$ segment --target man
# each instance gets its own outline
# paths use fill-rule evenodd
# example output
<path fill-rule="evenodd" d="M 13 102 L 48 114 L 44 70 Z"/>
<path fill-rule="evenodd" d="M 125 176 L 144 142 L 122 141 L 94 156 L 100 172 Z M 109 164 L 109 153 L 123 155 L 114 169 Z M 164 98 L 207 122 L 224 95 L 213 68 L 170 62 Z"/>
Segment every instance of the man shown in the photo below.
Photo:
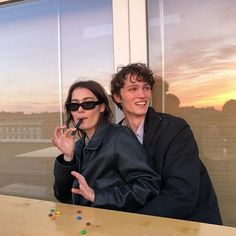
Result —
<path fill-rule="evenodd" d="M 168 114 L 156 112 L 152 107 L 149 107 L 154 83 L 153 73 L 145 64 L 135 63 L 122 67 L 118 68 L 118 72 L 113 75 L 111 83 L 111 91 L 112 99 L 123 112 L 125 117 L 120 123 L 129 127 L 134 131 L 138 139 L 142 143 L 152 160 L 156 172 L 161 175 L 162 181 L 160 194 L 145 205 L 144 209 L 140 209 L 139 213 L 202 222 L 216 224 L 222 224 L 221 217 L 215 192 L 206 169 L 199 157 L 198 148 L 190 127 L 185 120 Z"/>

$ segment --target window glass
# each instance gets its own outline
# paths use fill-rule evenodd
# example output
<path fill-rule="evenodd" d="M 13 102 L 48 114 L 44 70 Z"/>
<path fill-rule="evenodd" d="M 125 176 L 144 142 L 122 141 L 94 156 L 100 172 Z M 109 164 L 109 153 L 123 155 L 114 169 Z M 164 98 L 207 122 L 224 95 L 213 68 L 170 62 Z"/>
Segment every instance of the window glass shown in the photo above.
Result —
<path fill-rule="evenodd" d="M 234 202 L 236 195 L 235 185 L 236 179 L 236 81 L 236 28 L 234 22 L 236 22 L 236 1 L 232 0 L 221 1 L 203 0 L 199 1 L 177 0 L 167 0 L 163 1 L 149 0 L 148 5 L 149 54 L 150 67 L 155 71 L 157 83 L 154 90 L 153 105 L 157 110 L 162 111 L 185 118 L 190 124 L 193 130 L 199 146 L 201 158 L 207 167 L 216 190 L 223 218 L 224 224 L 236 226 L 236 208 Z"/>
<path fill-rule="evenodd" d="M 110 75 L 113 71 L 112 18 L 112 9 L 111 0 L 88 0 L 84 1 L 66 0 L 57 1 L 45 0 L 24 1 L 17 3 L 0 5 L 0 78 L 0 86 L 1 90 L 0 97 L 1 102 L 0 117 L 0 194 L 6 194 L 44 199 L 52 199 L 53 164 L 58 151 L 51 145 L 51 139 L 55 126 L 63 122 L 63 106 L 69 86 L 77 79 L 93 79 L 99 82 L 108 89 Z"/>

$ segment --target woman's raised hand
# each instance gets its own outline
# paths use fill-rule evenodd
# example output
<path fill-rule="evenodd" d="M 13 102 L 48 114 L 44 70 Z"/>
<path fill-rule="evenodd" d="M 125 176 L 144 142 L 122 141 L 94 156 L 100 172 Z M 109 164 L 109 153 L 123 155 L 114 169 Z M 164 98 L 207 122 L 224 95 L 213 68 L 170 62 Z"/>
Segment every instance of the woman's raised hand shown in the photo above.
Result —
<path fill-rule="evenodd" d="M 75 136 L 70 134 L 73 131 L 75 131 L 75 128 L 68 128 L 65 126 L 57 126 L 54 131 L 54 134 L 51 140 L 53 145 L 57 147 L 64 155 L 65 162 L 66 161 L 71 161 L 73 158 L 75 142 Z"/>

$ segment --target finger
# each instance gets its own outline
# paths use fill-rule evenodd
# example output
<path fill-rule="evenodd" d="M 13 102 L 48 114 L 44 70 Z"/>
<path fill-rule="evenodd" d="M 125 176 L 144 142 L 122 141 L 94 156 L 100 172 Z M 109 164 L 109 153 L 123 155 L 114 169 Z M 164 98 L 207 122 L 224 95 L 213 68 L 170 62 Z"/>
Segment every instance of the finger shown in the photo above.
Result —
<path fill-rule="evenodd" d="M 84 192 L 85 190 L 86 192 L 90 190 L 90 188 L 86 180 L 82 175 L 75 171 L 72 171 L 71 173 L 78 181 L 80 185 L 80 189 Z"/>
<path fill-rule="evenodd" d="M 83 195 L 82 191 L 79 189 L 73 188 L 71 189 L 72 193 L 73 193 L 81 195 Z"/>
<path fill-rule="evenodd" d="M 78 173 L 79 172 L 73 171 L 71 173 L 75 178 L 80 179 L 82 178 L 80 177 L 84 177 Z"/>
<path fill-rule="evenodd" d="M 67 136 L 65 137 L 67 137 L 71 136 L 72 138 L 71 133 L 71 132 L 77 130 L 74 128 L 70 128 L 68 129 L 63 133 Z"/>
<path fill-rule="evenodd" d="M 55 137 L 51 138 L 51 142 L 54 146 L 55 144 L 55 138 L 53 138 Z"/>
<path fill-rule="evenodd" d="M 66 128 L 66 126 L 56 126 L 56 127 L 54 131 L 54 137 L 57 137 L 61 135 L 62 131 L 62 130 Z"/>
<path fill-rule="evenodd" d="M 93 202 L 94 200 L 94 191 L 91 189 L 85 189 L 87 190 L 83 189 L 79 189 L 73 188 L 71 189 L 72 193 L 81 195 L 86 199 L 89 201 Z"/>

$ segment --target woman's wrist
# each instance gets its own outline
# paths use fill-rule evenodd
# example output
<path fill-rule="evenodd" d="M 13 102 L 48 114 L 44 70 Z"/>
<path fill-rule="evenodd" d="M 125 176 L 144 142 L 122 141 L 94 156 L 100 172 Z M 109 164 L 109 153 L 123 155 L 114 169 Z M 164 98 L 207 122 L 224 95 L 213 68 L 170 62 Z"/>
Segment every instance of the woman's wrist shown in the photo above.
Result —
<path fill-rule="evenodd" d="M 68 162 L 72 161 L 73 160 L 73 156 L 65 155 L 64 156 L 64 160 Z"/>

